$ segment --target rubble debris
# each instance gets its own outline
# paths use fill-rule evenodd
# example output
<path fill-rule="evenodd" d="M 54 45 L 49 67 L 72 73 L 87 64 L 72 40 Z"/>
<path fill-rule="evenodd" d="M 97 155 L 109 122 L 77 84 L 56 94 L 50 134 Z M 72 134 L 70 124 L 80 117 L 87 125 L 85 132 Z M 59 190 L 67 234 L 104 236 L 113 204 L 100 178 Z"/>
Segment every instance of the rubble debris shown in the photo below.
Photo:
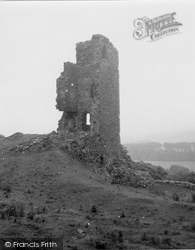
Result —
<path fill-rule="evenodd" d="M 22 142 L 16 146 L 15 146 L 11 148 L 10 147 L 10 151 L 25 153 L 28 152 L 39 152 L 49 150 L 51 147 L 52 142 L 49 136 L 41 136 L 31 140 L 29 140 Z"/>
<path fill-rule="evenodd" d="M 147 171 L 140 171 L 132 169 L 126 167 L 114 168 L 114 166 L 111 172 L 112 180 L 112 184 L 119 184 L 136 187 L 136 188 L 141 187 L 149 187 L 153 185 L 154 184 L 154 180 Z"/>
<path fill-rule="evenodd" d="M 148 187 L 154 184 L 154 180 L 151 176 L 148 171 L 144 171 L 138 170 L 132 168 L 133 162 L 127 152 L 122 145 L 120 148 L 120 157 L 116 158 L 109 162 L 109 155 L 103 157 L 102 149 L 104 144 L 105 146 L 105 141 L 102 141 L 100 137 L 95 136 L 91 136 L 82 132 L 81 134 L 75 134 L 75 139 L 64 139 L 64 143 L 61 144 L 60 149 L 64 150 L 70 154 L 70 155 L 83 163 L 90 165 L 94 171 L 94 172 L 99 173 L 103 172 L 109 175 L 111 180 L 111 184 L 116 184 L 127 185 L 137 187 Z"/>
<path fill-rule="evenodd" d="M 92 213 L 96 213 L 97 211 L 97 209 L 95 205 L 93 205 L 91 209 L 91 210 Z"/>
<path fill-rule="evenodd" d="M 76 158 L 81 162 L 90 164 L 99 168 L 103 167 L 107 162 L 109 156 L 106 157 L 106 155 L 104 151 L 105 141 L 104 141 L 98 136 L 94 135 L 90 135 L 86 133 L 81 132 L 76 134 L 74 139 L 65 139 L 63 143 L 60 146 L 61 149 L 67 151 L 72 157 Z"/>

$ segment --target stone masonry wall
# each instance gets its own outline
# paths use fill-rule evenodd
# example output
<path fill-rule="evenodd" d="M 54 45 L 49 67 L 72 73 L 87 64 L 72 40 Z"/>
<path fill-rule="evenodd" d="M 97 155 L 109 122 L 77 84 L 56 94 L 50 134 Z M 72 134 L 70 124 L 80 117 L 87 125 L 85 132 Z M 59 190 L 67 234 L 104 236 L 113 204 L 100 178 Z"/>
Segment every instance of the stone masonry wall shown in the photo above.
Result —
<path fill-rule="evenodd" d="M 93 35 L 91 41 L 81 42 L 76 45 L 76 64 L 68 62 L 64 64 L 64 70 L 61 75 L 57 80 L 57 89 L 56 108 L 63 112 L 62 118 L 59 122 L 58 133 L 62 133 L 68 136 L 72 133 L 78 133 L 82 131 L 88 132 L 89 135 L 94 136 L 99 136 L 100 140 L 104 141 L 104 153 L 112 158 L 119 156 L 120 135 L 119 104 L 119 83 L 118 60 L 118 53 L 117 51 L 107 38 L 101 35 Z M 86 123 L 87 113 L 90 117 L 90 125 Z"/>

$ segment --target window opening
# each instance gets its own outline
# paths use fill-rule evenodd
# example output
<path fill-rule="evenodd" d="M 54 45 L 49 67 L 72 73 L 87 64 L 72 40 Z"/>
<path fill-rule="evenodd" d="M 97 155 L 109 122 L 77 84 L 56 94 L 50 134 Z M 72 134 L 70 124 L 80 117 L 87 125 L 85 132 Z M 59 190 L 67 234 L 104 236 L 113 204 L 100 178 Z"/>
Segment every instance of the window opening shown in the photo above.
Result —
<path fill-rule="evenodd" d="M 86 125 L 90 125 L 91 124 L 90 119 L 90 113 L 87 113 L 86 116 Z"/>

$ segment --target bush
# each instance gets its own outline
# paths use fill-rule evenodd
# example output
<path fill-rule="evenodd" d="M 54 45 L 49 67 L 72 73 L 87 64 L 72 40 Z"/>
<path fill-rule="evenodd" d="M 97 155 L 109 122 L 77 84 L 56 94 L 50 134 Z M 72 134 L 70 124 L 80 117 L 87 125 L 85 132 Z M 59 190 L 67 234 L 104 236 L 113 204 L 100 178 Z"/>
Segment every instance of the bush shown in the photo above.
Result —
<path fill-rule="evenodd" d="M 100 241 L 96 241 L 95 244 L 96 249 L 106 249 L 106 244 L 107 246 L 106 242 L 99 240 Z"/>
<path fill-rule="evenodd" d="M 169 237 L 165 237 L 167 238 L 163 238 L 162 243 L 167 246 L 172 246 L 172 239 Z"/>
<path fill-rule="evenodd" d="M 160 244 L 160 238 L 156 236 L 151 236 L 150 239 L 151 244 L 154 245 L 159 246 Z"/>
<path fill-rule="evenodd" d="M 32 220 L 33 220 L 34 216 L 35 216 L 35 212 L 33 211 L 31 211 L 27 213 L 27 219 Z"/>
<path fill-rule="evenodd" d="M 0 185 L 0 189 L 7 192 L 7 193 L 11 192 L 11 184 L 7 182 L 2 182 Z"/>
<path fill-rule="evenodd" d="M 155 166 L 149 163 L 139 162 L 133 162 L 132 164 L 134 169 L 143 171 L 147 171 L 151 176 L 154 180 L 161 180 L 166 179 L 166 178 L 168 174 L 166 170 L 159 166 Z"/>
<path fill-rule="evenodd" d="M 23 217 L 24 215 L 24 211 L 25 207 L 23 203 L 19 201 L 12 201 L 8 211 L 9 211 L 10 216 L 19 217 Z"/>
<path fill-rule="evenodd" d="M 47 212 L 47 209 L 45 205 L 41 205 L 43 206 L 39 206 L 34 209 L 36 214 L 42 214 Z"/>
<path fill-rule="evenodd" d="M 125 214 L 123 210 L 120 217 L 122 218 L 125 218 Z"/>
<path fill-rule="evenodd" d="M 7 206 L 8 206 L 8 202 L 6 201 L 1 201 L 0 204 L 0 210 L 3 209 Z"/>
<path fill-rule="evenodd" d="M 191 171 L 190 172 L 187 168 L 179 166 L 173 166 L 175 165 L 171 166 L 169 173 L 168 178 L 169 179 L 176 181 L 190 182 L 191 183 L 195 184 L 195 172 Z"/>
<path fill-rule="evenodd" d="M 187 181 L 192 183 L 195 184 L 195 172 L 191 171 L 189 175 L 188 176 Z"/>
<path fill-rule="evenodd" d="M 92 213 L 96 213 L 97 211 L 97 209 L 95 205 L 93 205 L 91 209 L 91 210 Z"/>
<path fill-rule="evenodd" d="M 180 201 L 180 197 L 179 193 L 175 192 L 173 195 L 173 200 L 176 201 Z"/>
<path fill-rule="evenodd" d="M 25 208 L 24 203 L 23 203 L 19 201 L 12 201 L 10 202 L 2 202 L 1 201 L 0 206 L 1 211 L 0 209 L 1 218 L 3 219 L 7 219 L 5 218 L 10 219 L 8 218 L 13 217 L 17 218 L 22 217 L 24 216 L 24 212 Z"/>
<path fill-rule="evenodd" d="M 148 238 L 146 232 L 143 232 L 141 236 L 141 241 L 145 241 L 149 239 Z"/>

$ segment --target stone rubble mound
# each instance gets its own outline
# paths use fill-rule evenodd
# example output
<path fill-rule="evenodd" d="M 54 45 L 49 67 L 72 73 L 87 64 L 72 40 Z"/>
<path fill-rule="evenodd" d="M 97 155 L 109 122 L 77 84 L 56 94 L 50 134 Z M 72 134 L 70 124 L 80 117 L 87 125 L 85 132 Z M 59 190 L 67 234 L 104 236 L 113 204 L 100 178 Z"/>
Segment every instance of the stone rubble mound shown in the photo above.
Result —
<path fill-rule="evenodd" d="M 129 157 L 128 152 L 125 147 L 121 145 L 120 148 L 120 158 L 115 160 L 113 164 L 107 168 L 108 171 L 111 176 L 111 182 L 114 184 L 120 184 L 128 186 L 138 187 L 142 187 L 146 188 L 152 186 L 154 183 L 154 179 L 151 175 L 148 169 L 142 168 L 143 169 L 136 168 L 136 163 L 132 161 L 130 155 Z M 144 163 L 141 164 L 144 165 Z"/>
<path fill-rule="evenodd" d="M 103 158 L 102 155 L 103 155 L 102 148 L 106 146 L 105 142 L 102 141 L 99 137 L 90 135 L 87 133 L 83 132 L 79 134 L 78 133 L 77 137 L 70 139 L 71 138 L 66 138 L 60 148 L 65 151 L 69 153 L 70 155 L 83 163 L 86 163 L 91 166 L 94 171 L 98 173 L 103 173 L 101 172 L 107 173 L 111 180 L 112 184 L 119 184 L 136 187 L 148 187 L 154 184 L 154 180 L 151 176 L 147 171 L 136 170 L 131 168 L 132 163 L 133 163 L 130 157 L 127 153 L 125 149 L 121 146 L 121 153 L 120 159 L 116 159 L 112 162 L 109 162 L 109 158 Z"/>
<path fill-rule="evenodd" d="M 103 156 L 103 152 L 105 157 L 105 152 L 102 151 L 105 146 L 106 148 L 106 145 L 104 141 L 100 139 L 100 137 L 93 135 L 91 135 L 85 132 L 80 132 L 73 138 L 66 138 L 62 144 L 61 144 L 60 148 L 68 152 L 72 157 L 77 158 L 80 162 L 92 164 L 100 166 L 106 163 L 108 161 Z"/>
<path fill-rule="evenodd" d="M 120 184 L 128 186 L 132 186 L 138 188 L 138 187 L 142 187 L 146 188 L 152 186 L 154 183 L 155 182 L 148 172 L 144 171 L 140 171 L 128 168 L 129 167 L 122 167 L 122 166 L 118 168 L 114 167 L 113 167 L 110 173 L 110 174 L 112 178 L 112 183 L 115 184 Z"/>
<path fill-rule="evenodd" d="M 37 152 L 49 150 L 51 147 L 52 142 L 48 135 L 46 136 L 40 136 L 34 139 L 24 141 L 19 144 L 18 145 L 11 148 L 10 151 L 25 153 L 28 152 Z"/>
<path fill-rule="evenodd" d="M 57 147 L 66 152 L 74 158 L 80 161 L 81 163 L 86 164 L 96 173 L 102 173 L 106 174 L 113 184 L 118 184 L 136 187 L 142 187 L 146 188 L 151 186 L 154 184 L 154 180 L 146 169 L 145 171 L 139 169 L 135 169 L 134 163 L 123 146 L 120 147 L 120 157 L 110 161 L 109 156 L 106 157 L 103 149 L 107 146 L 105 141 L 103 141 L 100 137 L 96 135 L 92 135 L 83 131 L 78 133 L 74 133 L 74 136 L 67 134 L 63 136 L 56 133 L 52 133 L 47 135 L 42 135 L 23 141 L 17 145 L 11 148 L 10 151 L 22 153 L 35 152 L 40 152 L 48 150 L 56 144 Z"/>

